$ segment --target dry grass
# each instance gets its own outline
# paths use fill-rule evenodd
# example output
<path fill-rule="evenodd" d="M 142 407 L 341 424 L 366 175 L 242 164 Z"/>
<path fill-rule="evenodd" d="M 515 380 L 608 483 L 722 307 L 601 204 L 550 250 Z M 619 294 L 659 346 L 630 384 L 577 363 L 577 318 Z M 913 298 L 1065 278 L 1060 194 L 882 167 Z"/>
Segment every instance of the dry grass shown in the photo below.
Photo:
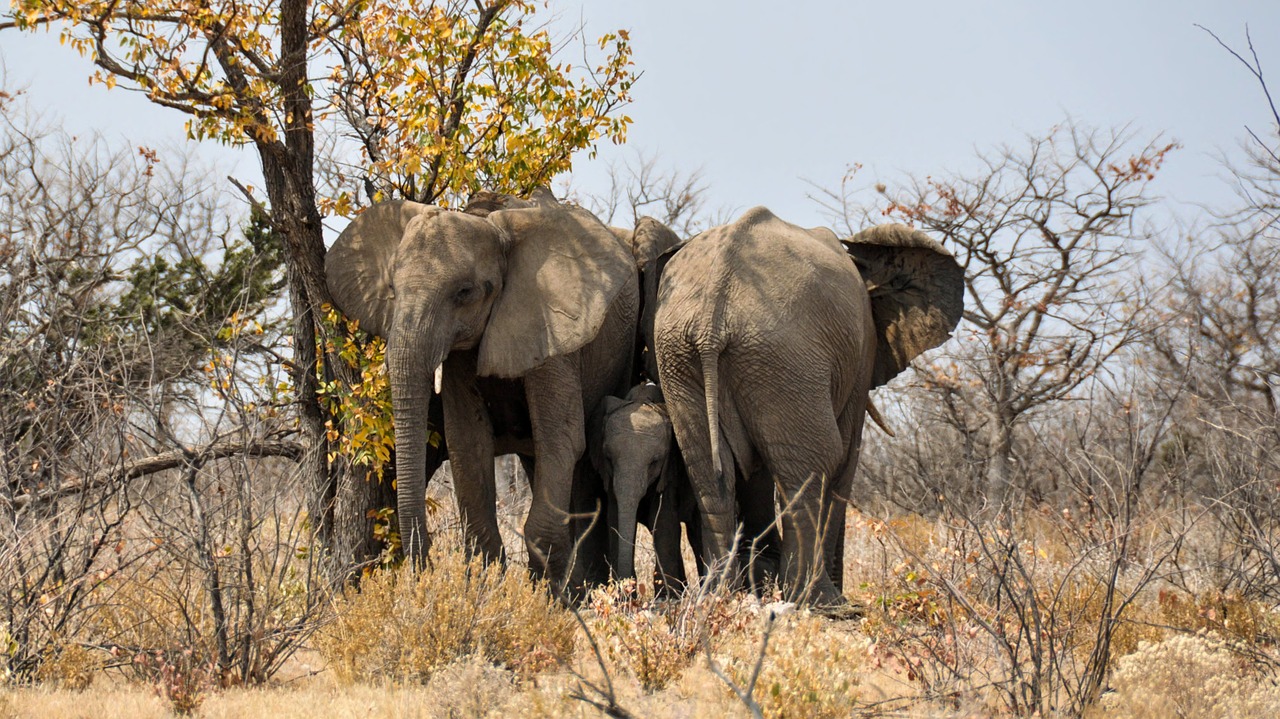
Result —
<path fill-rule="evenodd" d="M 909 515 L 883 523 L 854 515 L 849 525 L 846 568 L 850 597 L 871 607 L 864 622 L 834 621 L 741 595 L 692 590 L 679 601 L 657 601 L 646 584 L 615 585 L 595 591 L 579 611 L 601 651 L 601 664 L 576 619 L 518 567 L 485 567 L 439 541 L 430 569 L 415 576 L 403 569 L 365 576 L 360 593 L 350 590 L 334 601 L 325 627 L 279 676 L 296 679 L 262 689 L 222 688 L 212 679 L 199 687 L 190 714 L 197 717 L 482 717 L 598 717 L 602 712 L 574 695 L 602 698 L 586 684 L 612 685 L 615 703 L 635 717 L 739 717 L 750 713 L 732 686 L 744 692 L 760 664 L 751 698 L 765 717 L 836 717 L 885 714 L 908 717 L 1007 716 L 1008 704 L 992 686 L 1007 670 L 976 622 L 1013 619 L 981 602 L 983 578 L 944 524 Z M 1110 648 L 1113 669 L 1100 702 L 1089 709 L 1088 717 L 1263 716 L 1280 713 L 1280 694 L 1267 667 L 1274 666 L 1280 615 L 1264 603 L 1228 594 L 1186 591 L 1164 583 L 1140 595 L 1117 628 Z M 167 717 L 179 706 L 157 683 L 100 668 L 108 655 L 71 640 L 42 667 L 39 686 L 10 689 L 0 696 L 0 717 Z M 1087 632 L 1102 612 L 1096 580 L 1067 571 L 1078 563 L 1052 532 L 1028 526 L 1025 556 L 1037 562 L 1033 590 L 1057 592 L 1054 642 L 1072 652 L 1084 652 Z M 938 588 L 941 576 L 958 582 L 971 572 L 973 607 L 960 606 Z M 138 639 L 165 645 L 167 623 L 153 624 L 118 607 L 115 616 L 159 633 Z M 116 592 L 118 605 L 142 593 Z M 968 673 L 939 680 L 956 666 Z M 770 612 L 783 611 L 770 630 Z M 767 652 L 759 654 L 767 631 Z"/>
<path fill-rule="evenodd" d="M 478 556 L 468 561 L 460 550 L 439 543 L 432 550 L 428 568 L 416 575 L 407 565 L 401 569 L 375 572 L 364 577 L 358 590 L 349 587 L 335 604 L 335 618 L 317 637 L 316 646 L 341 681 L 423 681 L 454 661 L 474 654 L 527 678 L 568 658 L 574 649 L 576 627 L 572 616 L 555 602 L 546 588 L 530 580 L 525 570 L 485 564 Z"/>
<path fill-rule="evenodd" d="M 829 621 L 805 614 L 784 617 L 770 635 L 757 681 L 754 697 L 766 719 L 780 719 L 810 717 L 816 719 L 850 716 L 857 707 L 870 641 L 855 625 Z M 726 662 L 728 672 L 738 686 L 748 686 L 759 655 L 758 643 L 738 641 L 730 648 Z"/>
<path fill-rule="evenodd" d="M 1112 692 L 1105 696 L 1092 716 L 1122 719 L 1153 719 L 1169 717 L 1188 719 L 1209 719 L 1219 717 L 1260 717 L 1280 715 L 1280 687 L 1270 678 L 1261 677 L 1220 639 L 1211 635 L 1176 635 L 1157 643 L 1143 642 L 1135 652 L 1118 660 L 1112 676 Z"/>

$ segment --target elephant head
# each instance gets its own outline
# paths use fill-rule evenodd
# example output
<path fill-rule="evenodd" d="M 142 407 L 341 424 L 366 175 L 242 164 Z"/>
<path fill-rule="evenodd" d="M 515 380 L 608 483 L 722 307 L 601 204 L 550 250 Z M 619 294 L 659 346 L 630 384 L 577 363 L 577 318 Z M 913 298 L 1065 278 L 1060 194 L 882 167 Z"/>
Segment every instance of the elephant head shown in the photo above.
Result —
<path fill-rule="evenodd" d="M 657 387 L 651 384 L 643 384 L 633 389 L 624 400 L 609 396 L 605 401 L 602 434 L 598 447 L 593 448 L 593 460 L 605 481 L 611 503 L 610 559 L 617 577 L 622 579 L 634 577 L 635 538 L 639 507 L 647 495 L 657 495 L 678 481 L 680 460 L 671 423 Z"/>
<path fill-rule="evenodd" d="M 637 218 L 634 229 L 631 234 L 629 244 L 638 269 L 643 271 L 662 254 L 682 243 L 680 237 L 668 227 L 654 218 L 647 216 Z"/>
<path fill-rule="evenodd" d="M 877 342 L 871 388 L 881 386 L 904 370 L 917 355 L 946 341 L 962 317 L 964 293 L 964 272 L 951 253 L 926 234 L 902 224 L 885 224 L 871 227 L 841 241 L 860 272 L 870 295 Z"/>
<path fill-rule="evenodd" d="M 672 230 L 652 217 L 642 216 L 637 220 L 635 228 L 629 235 L 628 242 L 640 273 L 640 288 L 641 304 L 635 363 L 636 370 L 642 373 L 639 378 L 655 382 L 658 378 L 656 362 L 653 353 L 653 323 L 656 310 L 659 280 L 666 263 L 685 242 Z"/>
<path fill-rule="evenodd" d="M 596 336 L 616 295 L 635 277 L 632 260 L 606 227 L 587 212 L 560 205 L 547 193 L 536 193 L 531 202 L 497 195 L 483 199 L 489 204 L 464 213 L 405 201 L 384 202 L 367 209 L 343 231 L 326 257 L 328 284 L 337 307 L 367 330 L 386 339 L 397 448 L 398 514 L 403 545 L 410 557 L 426 550 L 424 450 L 433 373 L 438 387 L 441 364 L 452 351 L 476 350 L 477 375 L 518 378 L 549 359 L 579 350 Z"/>

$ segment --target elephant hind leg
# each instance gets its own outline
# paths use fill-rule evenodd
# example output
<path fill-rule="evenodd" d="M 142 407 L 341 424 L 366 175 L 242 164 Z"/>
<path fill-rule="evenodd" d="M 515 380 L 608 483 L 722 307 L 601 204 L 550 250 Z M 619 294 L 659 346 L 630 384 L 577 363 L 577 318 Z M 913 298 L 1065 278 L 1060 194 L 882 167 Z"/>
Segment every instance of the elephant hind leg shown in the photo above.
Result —
<path fill-rule="evenodd" d="M 695 497 L 702 524 L 701 531 L 703 546 L 698 548 L 714 570 L 721 569 L 720 562 L 731 562 L 737 526 L 735 491 L 732 467 L 725 467 L 723 475 L 718 476 L 713 465 L 711 443 L 721 441 L 721 436 L 712 437 L 708 425 L 705 397 L 697 348 L 690 343 L 682 341 L 663 344 L 659 349 L 660 370 L 666 405 L 680 450 L 683 456 L 691 489 Z M 731 420 L 726 413 L 720 412 L 721 423 Z M 731 452 L 722 452 L 721 457 L 732 456 Z"/>
<path fill-rule="evenodd" d="M 681 548 L 681 526 L 676 499 L 676 492 L 672 490 L 663 492 L 649 499 L 653 505 L 650 525 L 655 556 L 655 587 L 659 596 L 675 596 L 684 590 L 687 580 Z"/>
<path fill-rule="evenodd" d="M 789 599 L 821 605 L 843 604 L 843 597 L 828 573 L 825 559 L 826 537 L 830 515 L 827 499 L 830 487 L 842 465 L 844 449 L 834 413 L 812 410 L 832 406 L 823 389 L 806 392 L 801 384 L 778 390 L 780 396 L 769 397 L 769 390 L 757 398 L 761 406 L 781 409 L 802 408 L 798 411 L 776 411 L 756 416 L 750 431 L 776 487 L 781 508 L 782 544 L 782 573 L 784 588 Z"/>
<path fill-rule="evenodd" d="M 747 568 L 747 576 L 750 590 L 762 595 L 769 583 L 778 581 L 781 562 L 781 537 L 779 533 L 779 523 L 775 508 L 775 492 L 772 478 L 763 463 L 753 461 L 753 466 L 739 490 L 739 509 L 742 519 L 744 542 L 739 558 Z"/>

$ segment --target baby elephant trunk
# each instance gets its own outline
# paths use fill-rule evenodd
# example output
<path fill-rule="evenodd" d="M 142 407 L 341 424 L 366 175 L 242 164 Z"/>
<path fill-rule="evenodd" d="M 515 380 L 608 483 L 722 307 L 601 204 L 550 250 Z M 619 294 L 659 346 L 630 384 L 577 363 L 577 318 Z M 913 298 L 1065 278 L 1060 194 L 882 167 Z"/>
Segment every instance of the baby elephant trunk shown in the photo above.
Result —
<path fill-rule="evenodd" d="M 635 579 L 635 542 L 637 530 L 637 516 L 639 499 L 626 496 L 619 496 L 615 494 L 612 503 L 614 518 L 610 535 L 610 559 L 613 566 L 616 580 Z"/>

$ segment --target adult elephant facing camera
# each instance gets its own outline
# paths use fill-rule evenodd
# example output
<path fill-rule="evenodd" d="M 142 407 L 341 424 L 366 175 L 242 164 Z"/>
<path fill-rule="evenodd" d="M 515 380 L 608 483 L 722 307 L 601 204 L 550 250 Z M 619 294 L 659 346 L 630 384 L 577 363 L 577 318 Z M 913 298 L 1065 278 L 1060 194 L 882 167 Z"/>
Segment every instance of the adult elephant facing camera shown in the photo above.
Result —
<path fill-rule="evenodd" d="M 329 288 L 340 310 L 386 341 L 397 445 L 397 514 L 405 554 L 420 559 L 429 545 L 425 513 L 425 451 L 433 380 L 443 399 L 445 432 L 466 542 L 491 560 L 504 556 L 496 515 L 496 493 L 492 459 L 496 449 L 534 456 L 533 497 L 524 532 L 532 570 L 561 584 L 568 579 L 573 543 L 569 521 L 577 465 L 585 450 L 585 422 L 605 396 L 626 391 L 639 300 L 633 257 L 608 228 L 584 210 L 560 205 L 545 192 L 530 202 L 514 200 L 496 205 L 514 208 L 471 214 L 405 201 L 385 202 L 367 209 L 342 233 L 326 257 Z M 522 432 L 495 425 L 496 418 L 524 415 L 525 406 L 512 408 L 511 381 L 522 382 L 528 418 Z"/>
<path fill-rule="evenodd" d="M 763 208 L 754 208 L 733 223 L 702 233 L 666 259 L 658 285 L 653 329 L 656 360 L 667 407 L 703 519 L 704 550 L 710 560 L 731 558 L 740 509 L 745 514 L 772 514 L 775 488 L 782 511 L 782 580 L 789 598 L 825 605 L 841 604 L 845 511 L 857 462 L 869 391 L 902 371 L 916 355 L 945 341 L 960 319 L 963 303 L 963 272 L 949 252 L 925 235 L 901 225 L 876 226 L 841 243 L 829 229 L 805 229 L 782 221 Z"/>

